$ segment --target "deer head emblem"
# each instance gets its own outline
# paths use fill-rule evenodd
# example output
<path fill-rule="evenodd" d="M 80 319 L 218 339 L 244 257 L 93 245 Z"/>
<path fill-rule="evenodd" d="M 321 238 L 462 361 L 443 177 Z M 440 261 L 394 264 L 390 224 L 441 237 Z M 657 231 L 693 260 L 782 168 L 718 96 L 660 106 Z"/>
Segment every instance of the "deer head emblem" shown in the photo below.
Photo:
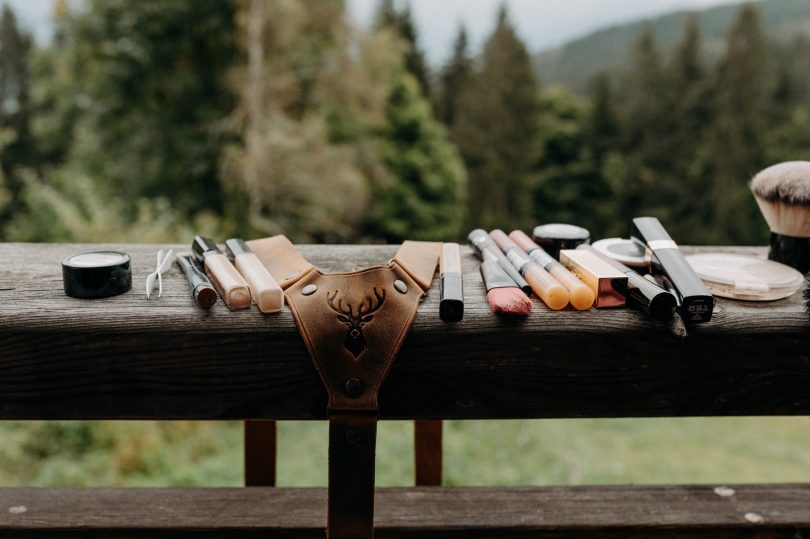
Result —
<path fill-rule="evenodd" d="M 355 314 L 352 304 L 347 302 L 345 308 L 341 299 L 337 299 L 337 306 L 334 302 L 338 294 L 337 289 L 331 296 L 327 291 L 327 301 L 330 308 L 337 313 L 337 319 L 349 328 L 344 341 L 344 345 L 356 358 L 366 349 L 366 341 L 361 328 L 373 320 L 373 313 L 381 307 L 385 299 L 385 289 L 374 288 L 374 298 L 365 298 L 359 305 Z"/>

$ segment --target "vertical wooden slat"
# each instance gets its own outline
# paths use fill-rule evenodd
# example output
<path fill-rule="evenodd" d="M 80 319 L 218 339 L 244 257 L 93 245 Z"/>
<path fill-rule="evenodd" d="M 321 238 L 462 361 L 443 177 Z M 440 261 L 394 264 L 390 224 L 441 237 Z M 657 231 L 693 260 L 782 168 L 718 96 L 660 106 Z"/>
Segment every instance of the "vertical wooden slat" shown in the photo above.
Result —
<path fill-rule="evenodd" d="M 414 420 L 415 480 L 416 486 L 441 486 L 443 466 L 442 461 L 442 439 L 443 429 L 441 420 Z"/>
<path fill-rule="evenodd" d="M 253 420 L 244 422 L 244 468 L 245 486 L 275 486 L 276 480 L 277 424 L 272 420 Z"/>

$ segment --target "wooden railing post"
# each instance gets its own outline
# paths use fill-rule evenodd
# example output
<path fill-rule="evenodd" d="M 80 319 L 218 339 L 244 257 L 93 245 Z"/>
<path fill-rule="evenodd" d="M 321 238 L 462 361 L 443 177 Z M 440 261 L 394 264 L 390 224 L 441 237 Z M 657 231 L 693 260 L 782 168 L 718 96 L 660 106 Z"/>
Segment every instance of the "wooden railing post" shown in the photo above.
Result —
<path fill-rule="evenodd" d="M 443 429 L 442 420 L 414 420 L 414 427 L 415 486 L 438 486 L 442 485 L 443 464 L 442 445 Z"/>
<path fill-rule="evenodd" d="M 277 425 L 275 420 L 252 420 L 244 422 L 244 472 L 245 486 L 276 486 Z"/>

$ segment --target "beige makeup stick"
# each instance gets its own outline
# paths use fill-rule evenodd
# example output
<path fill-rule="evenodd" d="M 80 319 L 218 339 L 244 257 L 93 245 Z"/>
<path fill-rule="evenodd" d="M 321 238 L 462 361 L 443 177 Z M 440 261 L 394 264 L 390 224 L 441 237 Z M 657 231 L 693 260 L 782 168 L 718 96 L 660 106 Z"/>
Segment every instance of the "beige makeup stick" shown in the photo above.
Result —
<path fill-rule="evenodd" d="M 251 294 L 247 283 L 229 260 L 218 248 L 212 239 L 197 235 L 192 242 L 192 250 L 199 262 L 203 264 L 206 273 L 223 298 L 227 306 L 232 309 L 240 309 L 249 307 L 251 303 Z"/>
<path fill-rule="evenodd" d="M 248 283 L 253 300 L 262 313 L 275 313 L 281 311 L 284 305 L 284 293 L 276 281 L 253 251 L 247 245 L 242 239 L 232 238 L 225 241 L 226 247 L 233 259 L 237 269 Z"/>

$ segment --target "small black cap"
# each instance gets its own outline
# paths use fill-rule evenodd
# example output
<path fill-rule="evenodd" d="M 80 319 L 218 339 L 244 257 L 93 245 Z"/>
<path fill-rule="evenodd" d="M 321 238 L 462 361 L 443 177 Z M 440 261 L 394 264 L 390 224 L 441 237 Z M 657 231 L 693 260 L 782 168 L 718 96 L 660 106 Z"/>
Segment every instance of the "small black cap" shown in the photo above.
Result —
<path fill-rule="evenodd" d="M 64 291 L 68 296 L 86 299 L 108 297 L 127 292 L 131 287 L 131 259 L 128 254 L 114 251 L 100 251 L 73 255 L 64 259 L 62 263 Z"/>
<path fill-rule="evenodd" d="M 191 248 L 197 259 L 201 261 L 205 252 L 212 251 L 219 251 L 219 250 L 215 242 L 209 238 L 198 235 L 193 238 Z"/>

